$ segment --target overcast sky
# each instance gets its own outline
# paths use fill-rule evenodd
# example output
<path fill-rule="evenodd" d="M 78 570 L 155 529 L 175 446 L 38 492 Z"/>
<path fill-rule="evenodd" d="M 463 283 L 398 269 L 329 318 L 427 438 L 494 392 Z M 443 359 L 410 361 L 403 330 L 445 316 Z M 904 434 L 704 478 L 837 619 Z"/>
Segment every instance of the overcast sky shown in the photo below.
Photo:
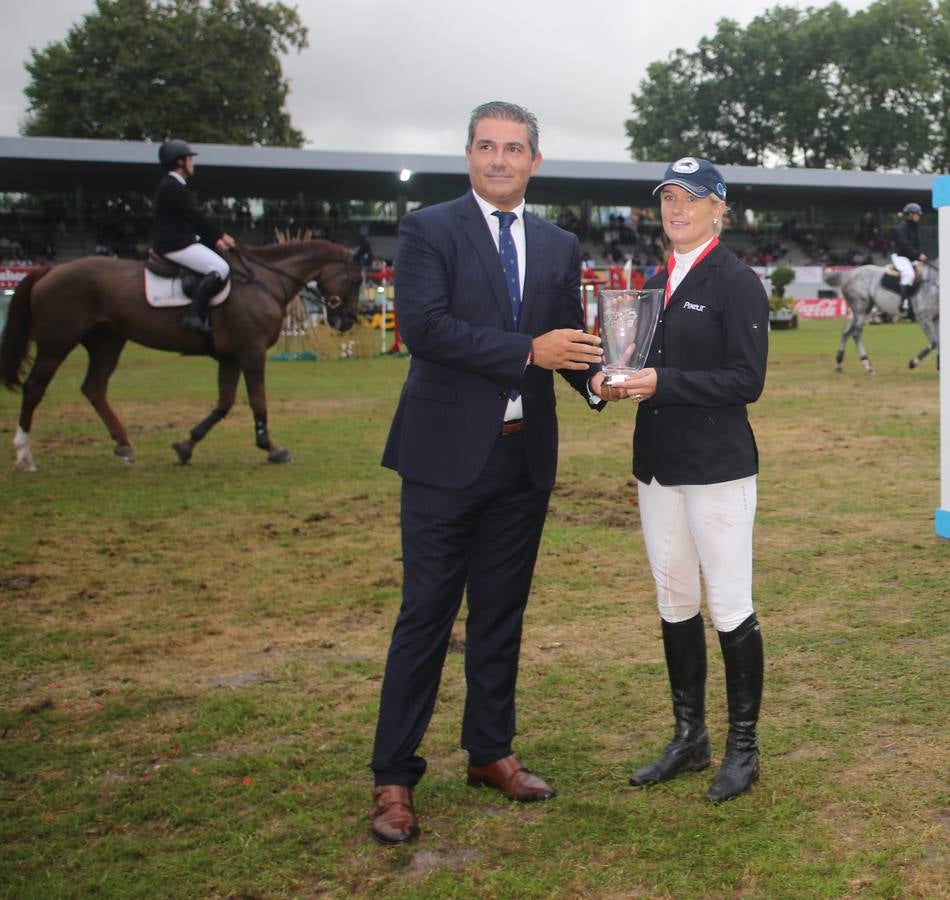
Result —
<path fill-rule="evenodd" d="M 292 85 L 288 105 L 294 126 L 304 132 L 308 147 L 316 149 L 456 154 L 463 151 L 469 112 L 479 103 L 496 98 L 528 106 L 540 119 L 542 153 L 550 159 L 627 161 L 624 121 L 631 115 L 630 100 L 651 61 L 664 60 L 677 48 L 694 49 L 701 37 L 713 35 L 718 20 L 727 15 L 743 25 L 772 6 L 822 7 L 826 2 L 731 0 L 728 4 L 683 0 L 671 5 L 637 0 L 516 0 L 486 4 L 456 0 L 299 0 L 296 5 L 309 33 L 309 47 L 284 59 L 284 70 Z M 26 62 L 31 50 L 64 39 L 69 29 L 95 8 L 95 0 L 40 0 L 4 4 L 0 61 L 0 135 L 15 136 L 26 113 Z M 868 7 L 868 0 L 841 0 L 850 11 Z"/>

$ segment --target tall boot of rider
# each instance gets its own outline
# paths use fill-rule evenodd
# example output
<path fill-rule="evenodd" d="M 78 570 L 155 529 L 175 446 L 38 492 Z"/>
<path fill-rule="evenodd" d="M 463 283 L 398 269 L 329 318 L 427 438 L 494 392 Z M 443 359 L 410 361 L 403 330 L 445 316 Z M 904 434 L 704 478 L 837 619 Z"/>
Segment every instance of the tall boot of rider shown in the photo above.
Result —
<path fill-rule="evenodd" d="M 913 307 L 910 301 L 910 297 L 912 290 L 912 285 L 907 285 L 901 284 L 899 289 L 901 298 L 899 311 L 901 316 L 906 318 L 911 321 L 915 321 Z"/>
<path fill-rule="evenodd" d="M 217 272 L 210 272 L 202 277 L 195 288 L 189 308 L 181 320 L 182 326 L 189 330 L 202 335 L 210 335 L 212 330 L 207 320 L 210 299 L 223 287 L 223 281 Z"/>
<path fill-rule="evenodd" d="M 686 771 L 700 771 L 710 764 L 710 741 L 704 718 L 705 710 L 705 686 L 707 670 L 706 643 L 702 616 L 698 613 L 684 622 L 671 623 L 661 619 L 664 648 L 673 703 L 674 725 L 673 739 L 657 759 L 630 775 L 630 785 L 645 786 L 669 780 Z"/>
<path fill-rule="evenodd" d="M 722 802 L 748 791 L 759 778 L 759 756 L 757 738 L 757 727 L 763 689 L 764 667 L 764 653 L 760 626 L 754 612 L 738 628 L 730 632 L 718 632 L 725 665 L 729 725 L 725 751 L 720 768 L 708 789 L 708 797 L 715 802 Z"/>

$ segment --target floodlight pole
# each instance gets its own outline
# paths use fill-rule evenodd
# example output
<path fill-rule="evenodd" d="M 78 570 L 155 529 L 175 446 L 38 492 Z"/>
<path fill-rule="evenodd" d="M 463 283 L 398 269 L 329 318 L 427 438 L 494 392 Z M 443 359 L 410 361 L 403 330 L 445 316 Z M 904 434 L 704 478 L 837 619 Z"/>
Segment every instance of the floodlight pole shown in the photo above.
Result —
<path fill-rule="evenodd" d="M 950 271 L 940 279 L 939 300 L 939 341 L 943 359 L 940 367 L 939 386 L 940 458 L 941 483 L 940 505 L 935 514 L 935 531 L 938 536 L 950 539 Z M 933 184 L 933 205 L 938 211 L 938 257 L 942 257 L 944 261 L 950 260 L 950 175 L 935 177 Z"/>

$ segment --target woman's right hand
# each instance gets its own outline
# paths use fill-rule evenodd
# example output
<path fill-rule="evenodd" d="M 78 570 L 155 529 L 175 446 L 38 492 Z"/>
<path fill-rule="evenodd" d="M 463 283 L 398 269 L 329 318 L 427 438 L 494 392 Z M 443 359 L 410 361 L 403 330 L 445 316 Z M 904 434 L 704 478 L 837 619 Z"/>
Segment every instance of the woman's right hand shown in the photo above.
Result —
<path fill-rule="evenodd" d="M 657 381 L 657 370 L 651 367 L 643 369 L 627 376 L 620 386 L 629 398 L 638 403 L 651 398 L 656 393 Z"/>

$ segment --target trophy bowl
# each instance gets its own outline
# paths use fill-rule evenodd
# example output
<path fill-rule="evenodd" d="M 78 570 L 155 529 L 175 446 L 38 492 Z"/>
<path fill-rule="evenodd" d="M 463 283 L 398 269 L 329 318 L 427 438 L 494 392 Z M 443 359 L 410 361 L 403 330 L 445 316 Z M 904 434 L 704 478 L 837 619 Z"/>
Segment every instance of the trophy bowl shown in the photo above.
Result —
<path fill-rule="evenodd" d="M 598 297 L 598 332 L 602 342 L 603 358 L 603 368 L 606 375 L 605 384 L 615 384 L 623 382 L 627 376 L 642 369 L 647 359 L 663 302 L 663 289 L 642 290 L 627 289 L 623 290 L 601 290 Z"/>

